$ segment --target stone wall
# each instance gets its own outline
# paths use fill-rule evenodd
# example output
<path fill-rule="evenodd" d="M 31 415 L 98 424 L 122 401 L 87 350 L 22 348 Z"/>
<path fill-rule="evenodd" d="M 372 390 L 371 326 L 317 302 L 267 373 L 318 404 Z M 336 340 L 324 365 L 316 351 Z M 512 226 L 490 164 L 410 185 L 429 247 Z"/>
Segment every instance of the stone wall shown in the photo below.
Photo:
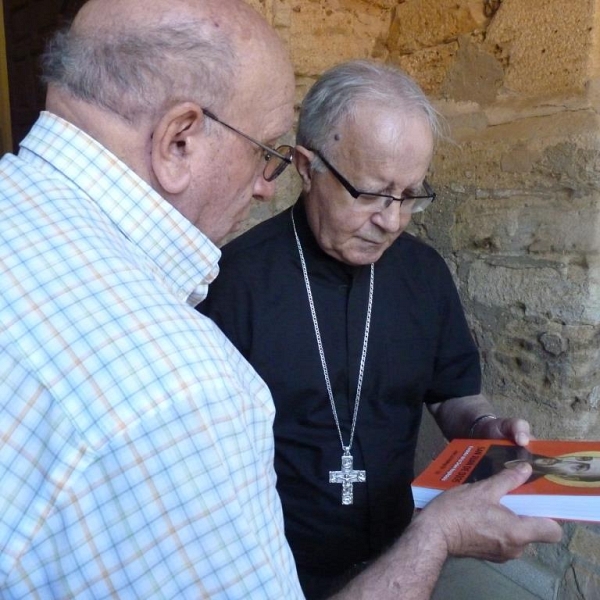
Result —
<path fill-rule="evenodd" d="M 597 113 L 600 102 L 600 0 L 250 0 L 277 29 L 288 46 L 296 68 L 298 102 L 323 69 L 350 58 L 370 58 L 399 65 L 419 82 L 448 121 L 450 136 L 437 150 L 430 177 L 440 199 L 413 224 L 413 230 L 442 252 L 454 274 L 483 358 L 485 389 L 500 413 L 525 416 L 532 424 L 538 437 L 598 438 L 600 398 L 600 124 Z M 600 598 L 600 530 L 590 525 L 566 525 L 563 545 L 534 548 L 527 560 L 528 569 L 551 574 L 553 599 Z M 287 176 L 274 203 L 254 207 L 248 226 L 291 203 L 299 189 L 293 172 Z M 422 436 L 421 461 L 430 459 L 442 441 L 426 420 Z"/>

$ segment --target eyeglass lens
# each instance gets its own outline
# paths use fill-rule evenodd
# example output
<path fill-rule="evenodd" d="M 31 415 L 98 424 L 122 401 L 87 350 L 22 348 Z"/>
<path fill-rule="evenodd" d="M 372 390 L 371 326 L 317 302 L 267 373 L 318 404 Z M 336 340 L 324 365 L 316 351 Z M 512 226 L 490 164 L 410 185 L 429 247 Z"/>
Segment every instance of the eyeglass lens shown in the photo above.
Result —
<path fill-rule="evenodd" d="M 263 173 L 265 180 L 270 182 L 277 178 L 287 167 L 291 162 L 293 154 L 293 148 L 288 145 L 281 145 L 274 150 L 286 158 L 287 160 L 282 159 L 274 154 L 266 153 L 265 156 L 266 164 Z"/>
<path fill-rule="evenodd" d="M 353 201 L 353 207 L 357 210 L 368 212 L 379 212 L 386 209 L 391 205 L 398 206 L 399 203 L 400 213 L 405 214 L 411 214 L 424 211 L 433 201 L 433 197 L 427 195 L 426 191 L 424 188 L 415 193 L 416 196 L 427 196 L 423 198 L 407 198 L 400 202 L 391 198 L 362 193 Z"/>

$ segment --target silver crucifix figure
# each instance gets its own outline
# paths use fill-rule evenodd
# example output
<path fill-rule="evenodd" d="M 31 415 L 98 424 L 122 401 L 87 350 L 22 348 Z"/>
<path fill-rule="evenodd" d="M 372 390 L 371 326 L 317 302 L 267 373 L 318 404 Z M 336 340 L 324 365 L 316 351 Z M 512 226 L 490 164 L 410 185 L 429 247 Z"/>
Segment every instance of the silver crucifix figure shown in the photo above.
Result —
<path fill-rule="evenodd" d="M 329 471 L 329 483 L 342 483 L 342 505 L 349 505 L 353 504 L 353 483 L 366 482 L 366 470 L 353 470 L 353 458 L 350 454 L 348 449 L 345 449 L 344 453 L 341 458 L 341 463 L 342 467 L 340 471 Z"/>

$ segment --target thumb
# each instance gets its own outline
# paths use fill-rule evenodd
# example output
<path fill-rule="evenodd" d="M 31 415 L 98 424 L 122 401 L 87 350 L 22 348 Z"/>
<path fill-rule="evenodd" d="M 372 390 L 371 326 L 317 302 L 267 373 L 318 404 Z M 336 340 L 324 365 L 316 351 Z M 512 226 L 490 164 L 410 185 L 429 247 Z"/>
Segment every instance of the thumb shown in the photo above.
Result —
<path fill-rule="evenodd" d="M 509 468 L 503 470 L 497 474 L 491 477 L 482 483 L 487 484 L 489 494 L 498 500 L 527 481 L 532 472 L 532 466 L 525 462 L 518 462 Z"/>

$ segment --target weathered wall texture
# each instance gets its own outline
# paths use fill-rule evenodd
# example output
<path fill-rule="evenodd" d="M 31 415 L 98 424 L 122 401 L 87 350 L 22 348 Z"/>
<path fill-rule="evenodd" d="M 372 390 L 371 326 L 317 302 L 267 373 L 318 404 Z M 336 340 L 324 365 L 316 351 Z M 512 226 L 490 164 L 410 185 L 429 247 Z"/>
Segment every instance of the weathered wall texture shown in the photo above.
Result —
<path fill-rule="evenodd" d="M 448 120 L 453 141 L 440 144 L 430 178 L 441 197 L 414 225 L 414 230 L 442 252 L 452 268 L 483 358 L 485 389 L 501 413 L 521 415 L 530 420 L 538 437 L 600 438 L 600 123 L 597 112 L 600 105 L 600 0 L 250 0 L 277 29 L 289 48 L 297 71 L 298 101 L 322 70 L 342 60 L 366 57 L 399 65 L 418 80 Z M 600 532 L 596 527 L 569 525 L 562 546 L 536 549 L 532 557 L 556 576 L 555 599 L 600 598 Z M 289 174 L 275 203 L 254 208 L 249 225 L 290 204 L 298 190 L 297 180 Z M 436 441 L 424 445 L 424 457 L 434 453 Z"/>

